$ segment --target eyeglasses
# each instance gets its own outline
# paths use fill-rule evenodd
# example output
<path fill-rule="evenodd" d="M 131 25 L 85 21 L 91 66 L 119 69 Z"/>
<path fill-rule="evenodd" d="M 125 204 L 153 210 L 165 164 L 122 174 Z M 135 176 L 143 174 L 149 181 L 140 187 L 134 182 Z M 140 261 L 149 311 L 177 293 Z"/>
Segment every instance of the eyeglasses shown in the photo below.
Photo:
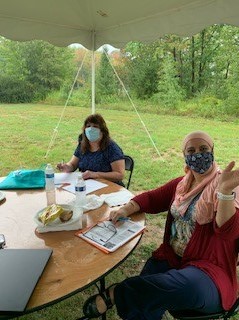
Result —
<path fill-rule="evenodd" d="M 104 221 L 97 223 L 93 228 L 88 231 L 84 233 L 84 236 L 100 244 L 105 244 L 117 234 L 117 230 L 115 226 L 109 221 Z"/>
<path fill-rule="evenodd" d="M 103 222 L 98 223 L 97 226 L 100 228 L 104 229 L 104 236 L 103 234 L 104 238 L 105 238 L 106 235 L 108 237 L 105 239 L 103 240 L 102 238 L 101 240 L 105 242 L 108 242 L 113 236 L 117 234 L 117 230 L 115 226 L 110 222 L 107 222 L 109 223 L 103 221 Z M 111 233 L 113 234 L 109 234 L 109 232 Z"/>

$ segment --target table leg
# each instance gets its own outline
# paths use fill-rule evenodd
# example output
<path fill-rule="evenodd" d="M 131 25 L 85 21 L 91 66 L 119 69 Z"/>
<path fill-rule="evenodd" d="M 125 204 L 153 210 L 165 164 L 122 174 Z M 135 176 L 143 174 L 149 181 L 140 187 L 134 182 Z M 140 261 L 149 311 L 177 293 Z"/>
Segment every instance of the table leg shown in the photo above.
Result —
<path fill-rule="evenodd" d="M 100 292 L 104 292 L 105 290 L 105 278 L 101 278 L 103 279 L 100 279 Z"/>
<path fill-rule="evenodd" d="M 104 292 L 105 290 L 105 278 L 101 278 L 103 279 L 100 279 L 100 292 Z M 106 313 L 102 315 L 101 318 L 102 320 L 106 320 Z"/>

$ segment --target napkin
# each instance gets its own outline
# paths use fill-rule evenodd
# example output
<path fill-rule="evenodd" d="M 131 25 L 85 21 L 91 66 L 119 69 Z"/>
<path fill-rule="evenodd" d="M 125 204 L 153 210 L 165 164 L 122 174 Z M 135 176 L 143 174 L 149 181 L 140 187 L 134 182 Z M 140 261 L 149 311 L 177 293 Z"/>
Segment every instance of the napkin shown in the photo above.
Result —
<path fill-rule="evenodd" d="M 5 194 L 4 193 L 0 191 L 0 200 L 1 202 L 4 198 L 5 200 Z"/>
<path fill-rule="evenodd" d="M 111 207 L 122 205 L 130 201 L 134 196 L 130 191 L 126 190 L 121 190 L 123 191 L 120 191 L 108 194 L 104 194 L 100 195 L 100 198 Z"/>
<path fill-rule="evenodd" d="M 104 202 L 105 201 L 98 196 L 96 195 L 87 195 L 86 198 L 86 205 L 83 206 L 83 212 L 85 212 L 96 209 L 102 206 Z M 74 206 L 75 200 L 73 200 L 68 204 L 71 205 L 73 208 Z"/>

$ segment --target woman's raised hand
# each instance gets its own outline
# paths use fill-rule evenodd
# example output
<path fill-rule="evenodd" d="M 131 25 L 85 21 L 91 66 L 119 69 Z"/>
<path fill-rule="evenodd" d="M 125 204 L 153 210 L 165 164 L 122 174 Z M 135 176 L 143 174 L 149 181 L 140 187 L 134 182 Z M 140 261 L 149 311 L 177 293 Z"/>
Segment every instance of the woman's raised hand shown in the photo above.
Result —
<path fill-rule="evenodd" d="M 231 194 L 234 188 L 235 189 L 238 185 L 239 187 L 239 169 L 237 169 L 233 170 L 233 169 L 235 165 L 235 161 L 231 161 L 222 172 L 219 180 L 218 191 L 224 194 Z"/>

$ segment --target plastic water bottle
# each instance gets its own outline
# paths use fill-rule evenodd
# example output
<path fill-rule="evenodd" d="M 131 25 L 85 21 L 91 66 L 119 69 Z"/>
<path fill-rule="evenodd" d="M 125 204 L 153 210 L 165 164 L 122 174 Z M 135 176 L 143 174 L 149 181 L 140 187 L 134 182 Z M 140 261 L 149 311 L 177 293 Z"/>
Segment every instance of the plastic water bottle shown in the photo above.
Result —
<path fill-rule="evenodd" d="M 80 228 L 84 227 L 83 226 L 83 207 L 86 203 L 86 185 L 85 181 L 82 176 L 82 173 L 79 173 L 76 183 L 75 188 L 75 202 L 73 210 L 73 215 L 78 215 L 79 217 L 80 224 Z"/>
<path fill-rule="evenodd" d="M 82 173 L 79 173 L 75 187 L 75 205 L 76 207 L 80 207 L 82 208 L 86 203 L 86 185 L 85 181 L 82 176 Z"/>
<path fill-rule="evenodd" d="M 45 169 L 45 188 L 47 200 L 47 206 L 49 206 L 56 203 L 55 185 L 54 182 L 54 170 L 51 164 L 47 164 L 46 168 Z"/>

